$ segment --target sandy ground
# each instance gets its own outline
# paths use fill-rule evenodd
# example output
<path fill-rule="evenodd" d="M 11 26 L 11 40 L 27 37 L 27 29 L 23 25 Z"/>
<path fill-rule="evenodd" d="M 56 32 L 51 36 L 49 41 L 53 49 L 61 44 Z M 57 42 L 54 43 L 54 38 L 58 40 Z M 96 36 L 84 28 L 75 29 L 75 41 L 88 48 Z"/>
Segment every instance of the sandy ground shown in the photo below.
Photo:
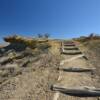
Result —
<path fill-rule="evenodd" d="M 96 82 L 96 80 L 94 76 L 95 75 L 93 75 L 90 73 L 82 73 L 72 72 L 68 72 L 60 71 L 60 78 L 56 84 L 56 85 L 68 87 L 75 87 L 84 86 L 88 86 L 93 87 L 95 82 Z M 93 68 L 93 67 L 88 60 L 87 60 L 82 57 L 80 57 L 80 58 L 72 60 L 68 62 L 66 62 L 61 66 L 60 67 L 66 68 L 70 67 L 74 67 L 89 68 Z M 98 100 L 98 97 L 91 97 L 93 98 L 89 97 L 78 97 L 66 95 L 61 93 L 55 92 L 54 99 L 52 100 Z M 72 58 L 76 56 L 77 55 L 70 55 L 72 56 L 68 55 L 62 55 L 62 57 L 66 60 L 72 59 Z"/>
<path fill-rule="evenodd" d="M 59 59 L 68 60 L 68 62 L 66 62 L 62 65 L 60 66 L 61 68 L 74 67 L 89 68 L 93 68 L 92 64 L 87 60 L 82 57 L 81 57 L 77 59 L 74 59 L 77 58 L 76 55 L 63 55 L 63 53 L 61 58 L 59 58 L 60 56 L 59 48 L 60 49 L 59 43 L 57 43 L 54 41 L 53 41 L 49 43 L 53 45 L 52 46 L 50 49 L 50 55 L 46 54 L 43 55 L 42 58 L 34 62 L 32 62 L 32 64 L 26 67 L 22 68 L 23 69 L 21 73 L 18 75 L 14 76 L 10 73 L 11 74 L 7 76 L 3 75 L 3 80 L 4 78 L 7 80 L 0 84 L 0 100 L 100 100 L 97 98 L 89 98 L 91 97 L 85 98 L 75 97 L 59 93 L 60 92 L 55 92 L 50 90 L 51 85 L 54 84 L 55 84 L 68 87 L 85 86 L 94 86 L 96 79 L 94 75 L 91 75 L 91 73 L 79 73 L 73 72 L 75 73 L 70 72 L 66 72 L 60 71 L 58 72 L 57 68 L 59 67 Z M 25 61 L 21 59 L 17 62 L 22 62 Z M 58 78 L 58 74 L 59 72 L 59 76 Z M 73 57 L 75 58 L 73 59 L 72 59 Z M 0 78 L 1 80 L 1 75 Z M 19 66 L 18 68 L 20 68 Z"/>
<path fill-rule="evenodd" d="M 28 53 L 33 54 L 31 53 L 35 53 L 36 56 L 25 56 L 23 59 L 19 57 L 18 59 L 15 59 L 10 62 L 4 63 L 2 66 L 0 63 L 0 67 L 4 68 L 4 70 L 1 70 L 0 68 L 0 100 L 52 100 L 53 94 L 54 93 L 50 90 L 52 83 L 53 85 L 56 81 L 58 77 L 58 73 L 57 69 L 59 66 L 60 61 L 60 57 L 58 53 L 59 53 L 59 43 L 52 42 L 52 44 L 54 47 L 51 46 L 48 53 L 45 53 L 45 52 L 38 55 L 36 55 L 35 51 L 33 51 L 29 49 Z M 8 64 L 10 68 L 12 64 L 13 65 L 14 65 L 12 69 L 14 69 L 14 71 L 9 72 L 9 71 L 6 67 Z M 21 66 L 25 60 L 28 60 L 28 58 L 31 62 L 23 66 Z M 9 58 L 10 54 L 9 52 L 8 55 L 5 55 L 4 53 L 3 57 L 1 55 L 0 57 L 0 61 L 2 61 L 2 60 L 4 56 Z M 33 60 L 35 57 L 39 59 Z M 17 67 L 15 70 L 15 66 L 17 63 Z M 18 52 L 18 54 L 23 54 L 20 52 Z M 12 50 L 11 53 L 12 55 Z M 56 52 L 53 52 L 54 51 Z M 16 73 L 18 74 L 15 74 Z"/>

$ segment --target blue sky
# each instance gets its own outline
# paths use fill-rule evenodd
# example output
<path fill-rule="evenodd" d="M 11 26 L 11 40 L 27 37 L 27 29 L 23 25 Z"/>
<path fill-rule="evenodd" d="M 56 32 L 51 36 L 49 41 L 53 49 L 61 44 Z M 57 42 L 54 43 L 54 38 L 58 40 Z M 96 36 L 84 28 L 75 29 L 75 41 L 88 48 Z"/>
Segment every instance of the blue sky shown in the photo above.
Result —
<path fill-rule="evenodd" d="M 100 33 L 100 0 L 0 0 L 0 41 L 2 37 L 16 33 L 20 35 L 31 36 L 31 37 L 39 33 L 50 33 L 52 38 L 70 38 L 77 37 L 82 35 L 86 35 L 90 33 L 94 32 L 98 34 Z"/>

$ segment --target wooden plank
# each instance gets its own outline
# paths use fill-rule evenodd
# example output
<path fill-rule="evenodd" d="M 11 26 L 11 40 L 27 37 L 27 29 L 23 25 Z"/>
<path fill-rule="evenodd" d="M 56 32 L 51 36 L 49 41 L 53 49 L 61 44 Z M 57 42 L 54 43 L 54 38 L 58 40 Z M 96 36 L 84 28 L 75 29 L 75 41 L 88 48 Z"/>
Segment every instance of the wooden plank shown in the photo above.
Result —
<path fill-rule="evenodd" d="M 64 50 L 80 50 L 76 47 L 64 47 Z"/>
<path fill-rule="evenodd" d="M 100 88 L 90 87 L 85 86 L 81 87 L 65 87 L 61 86 L 53 85 L 51 89 L 54 91 L 58 91 L 65 94 L 73 96 L 86 97 L 96 97 L 100 96 Z"/>
<path fill-rule="evenodd" d="M 62 48 L 62 53 L 65 54 L 69 55 L 67 54 L 71 55 L 82 54 L 82 52 L 78 50 L 64 50 L 64 48 Z"/>
<path fill-rule="evenodd" d="M 69 67 L 65 68 L 59 68 L 59 70 L 61 70 L 69 72 L 92 72 L 96 69 L 94 68 L 82 68 L 72 67 Z"/>
<path fill-rule="evenodd" d="M 62 44 L 65 46 L 75 46 L 75 44 Z"/>
<path fill-rule="evenodd" d="M 67 52 L 63 51 L 62 54 L 71 55 L 83 54 L 82 53 L 81 51 L 73 52 Z"/>

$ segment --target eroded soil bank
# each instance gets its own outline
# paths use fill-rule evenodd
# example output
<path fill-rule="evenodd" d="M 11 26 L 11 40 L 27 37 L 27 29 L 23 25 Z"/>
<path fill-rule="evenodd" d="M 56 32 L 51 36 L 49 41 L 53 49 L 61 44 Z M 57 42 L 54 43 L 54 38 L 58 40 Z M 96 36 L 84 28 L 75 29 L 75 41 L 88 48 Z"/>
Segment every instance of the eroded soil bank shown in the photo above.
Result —
<path fill-rule="evenodd" d="M 88 58 L 88 59 L 93 66 L 93 67 L 97 68 L 96 69 L 94 73 L 94 77 L 96 78 L 97 82 L 95 82 L 95 86 L 98 87 L 100 87 L 100 83 L 99 85 L 100 81 L 100 39 L 97 39 L 93 40 L 89 40 L 84 42 L 80 42 L 80 48 L 85 54 Z"/>
<path fill-rule="evenodd" d="M 53 93 L 50 89 L 51 85 L 55 83 L 58 77 L 58 73 L 57 68 L 59 67 L 60 59 L 60 55 L 59 50 L 60 42 L 54 41 L 49 41 L 49 44 L 52 46 L 47 50 L 43 50 L 41 51 L 36 49 L 36 50 L 29 49 L 29 48 L 24 50 L 20 52 L 17 52 L 13 50 L 10 50 L 3 53 L 5 54 L 1 54 L 0 59 L 0 100 L 52 100 L 53 94 Z M 41 49 L 44 49 L 43 46 L 40 46 Z M 2 51 L 4 50 L 3 48 Z"/>

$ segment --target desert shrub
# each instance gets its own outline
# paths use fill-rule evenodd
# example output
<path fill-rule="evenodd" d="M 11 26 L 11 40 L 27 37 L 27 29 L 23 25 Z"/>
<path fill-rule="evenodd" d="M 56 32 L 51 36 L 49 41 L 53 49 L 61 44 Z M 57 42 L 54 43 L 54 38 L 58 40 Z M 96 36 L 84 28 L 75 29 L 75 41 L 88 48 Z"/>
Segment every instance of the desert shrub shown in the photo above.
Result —
<path fill-rule="evenodd" d="M 48 43 L 40 43 L 42 44 L 38 44 L 37 47 L 39 50 L 43 51 L 47 51 L 50 46 Z"/>
<path fill-rule="evenodd" d="M 43 38 L 46 39 L 44 38 L 48 39 L 50 36 L 50 34 L 49 33 L 46 33 L 42 34 L 37 34 L 38 38 Z"/>
<path fill-rule="evenodd" d="M 44 36 L 44 38 L 49 38 L 50 36 L 50 34 L 49 33 L 45 33 Z"/>
<path fill-rule="evenodd" d="M 5 41 L 11 43 L 11 44 L 15 44 L 17 47 L 17 43 L 19 46 L 20 44 L 26 46 L 28 46 L 32 48 L 35 48 L 36 46 L 37 41 L 34 39 L 30 39 L 19 36 L 15 35 L 17 36 L 13 36 L 5 37 L 4 39 Z"/>
<path fill-rule="evenodd" d="M 40 32 L 38 35 L 37 33 L 38 38 L 43 38 L 43 36 Z"/>
<path fill-rule="evenodd" d="M 89 34 L 86 38 L 86 36 L 81 36 L 80 38 L 74 39 L 76 40 L 83 43 L 86 42 L 93 40 L 95 40 L 100 39 L 100 36 L 94 33 Z"/>

